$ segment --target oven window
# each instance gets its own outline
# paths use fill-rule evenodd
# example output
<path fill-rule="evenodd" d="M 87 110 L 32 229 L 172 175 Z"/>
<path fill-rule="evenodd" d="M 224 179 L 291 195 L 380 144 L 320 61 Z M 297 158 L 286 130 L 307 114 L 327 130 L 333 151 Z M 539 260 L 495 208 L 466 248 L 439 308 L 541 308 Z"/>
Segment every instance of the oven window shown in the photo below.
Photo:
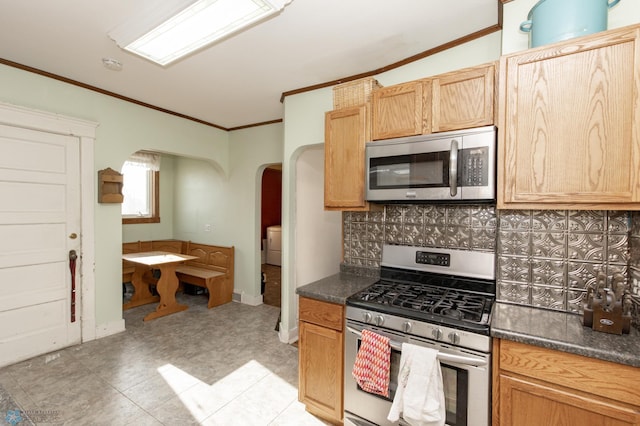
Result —
<path fill-rule="evenodd" d="M 468 382 L 468 371 L 443 364 L 441 364 L 444 392 L 445 396 L 446 418 L 446 424 L 450 426 L 466 426 L 467 422 Z"/>
<path fill-rule="evenodd" d="M 441 370 L 443 381 L 443 387 L 445 396 L 446 422 L 447 426 L 467 426 L 467 408 L 469 383 L 468 372 L 463 369 L 441 363 Z M 392 402 L 395 396 L 398 385 L 397 381 L 401 355 L 400 351 L 392 349 L 391 353 L 389 393 L 388 398 L 375 394 L 369 394 L 369 395 Z M 361 343 L 361 339 L 358 339 L 357 347 L 359 351 Z M 358 391 L 364 392 L 360 386 L 357 386 Z"/>

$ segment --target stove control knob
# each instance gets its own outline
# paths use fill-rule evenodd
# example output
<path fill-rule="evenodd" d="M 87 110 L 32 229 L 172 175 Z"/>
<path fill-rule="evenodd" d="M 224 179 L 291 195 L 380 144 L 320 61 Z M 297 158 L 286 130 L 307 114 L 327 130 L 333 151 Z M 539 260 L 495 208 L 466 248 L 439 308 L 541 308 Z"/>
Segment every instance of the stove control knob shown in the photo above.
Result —
<path fill-rule="evenodd" d="M 407 321 L 403 323 L 402 328 L 403 332 L 408 333 L 411 331 L 412 327 L 412 323 L 408 321 Z"/>
<path fill-rule="evenodd" d="M 432 337 L 437 340 L 439 340 L 442 338 L 443 334 L 442 330 L 438 328 L 432 330 Z"/>
<path fill-rule="evenodd" d="M 379 326 L 383 325 L 384 321 L 384 317 L 381 315 L 379 315 L 375 317 L 375 323 L 378 327 Z"/>
<path fill-rule="evenodd" d="M 365 323 L 368 323 L 372 321 L 372 314 L 368 312 L 364 312 L 366 313 L 363 313 L 363 318 Z"/>
<path fill-rule="evenodd" d="M 460 337 L 459 333 L 455 332 L 451 332 L 453 333 L 449 333 L 448 338 L 450 342 L 454 344 L 458 344 L 460 341 Z"/>

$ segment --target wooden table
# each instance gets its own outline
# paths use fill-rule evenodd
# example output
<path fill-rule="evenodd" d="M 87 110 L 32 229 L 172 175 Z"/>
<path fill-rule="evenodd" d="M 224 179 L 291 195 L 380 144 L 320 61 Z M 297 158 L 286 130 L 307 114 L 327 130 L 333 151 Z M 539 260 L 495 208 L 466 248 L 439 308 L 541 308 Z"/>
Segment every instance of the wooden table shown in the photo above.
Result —
<path fill-rule="evenodd" d="M 198 258 L 193 256 L 176 253 L 157 251 L 123 254 L 122 258 L 135 264 L 135 270 L 132 279 L 132 283 L 134 287 L 134 293 L 130 301 L 122 306 L 124 310 L 159 301 L 156 311 L 150 313 L 144 317 L 144 321 L 150 320 L 188 309 L 188 306 L 177 303 L 175 296 L 179 283 L 176 273 L 176 266 L 185 261 Z M 160 297 L 152 295 L 149 289 L 149 284 L 142 276 L 152 268 L 160 269 L 160 277 L 157 283 L 157 291 Z"/>

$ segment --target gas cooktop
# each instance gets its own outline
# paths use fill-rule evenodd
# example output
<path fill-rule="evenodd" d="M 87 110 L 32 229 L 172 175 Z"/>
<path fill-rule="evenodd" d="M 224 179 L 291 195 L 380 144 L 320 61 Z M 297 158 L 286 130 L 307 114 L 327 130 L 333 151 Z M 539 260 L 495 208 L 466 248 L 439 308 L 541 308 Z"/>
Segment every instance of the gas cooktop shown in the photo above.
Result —
<path fill-rule="evenodd" d="M 467 326 L 477 329 L 488 324 L 494 297 L 491 293 L 477 292 L 459 289 L 462 281 L 446 277 L 431 277 L 433 281 L 438 281 L 440 285 L 433 285 L 418 283 L 399 282 L 382 279 L 371 286 L 353 295 L 347 299 L 347 305 L 375 311 L 394 314 L 429 322 L 444 323 L 450 325 Z M 491 283 L 481 282 L 474 282 L 483 289 L 491 287 Z"/>
<path fill-rule="evenodd" d="M 357 308 L 394 315 L 481 333 L 488 334 L 491 311 L 495 298 L 495 269 L 493 253 L 387 245 L 383 249 L 383 260 L 381 270 L 381 280 L 348 298 L 346 304 Z"/>

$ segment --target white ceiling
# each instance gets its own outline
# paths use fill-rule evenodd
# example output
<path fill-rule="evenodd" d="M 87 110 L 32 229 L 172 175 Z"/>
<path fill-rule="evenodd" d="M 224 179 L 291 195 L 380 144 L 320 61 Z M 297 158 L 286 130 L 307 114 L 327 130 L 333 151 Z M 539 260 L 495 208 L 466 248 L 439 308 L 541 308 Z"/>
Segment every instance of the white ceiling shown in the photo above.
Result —
<path fill-rule="evenodd" d="M 498 0 L 294 0 L 281 13 L 269 20 L 164 68 L 122 50 L 107 36 L 108 32 L 145 7 L 153 7 L 157 0 L 115 0 L 107 1 L 81 0 L 0 0 L 0 58 L 50 73 L 226 128 L 230 128 L 281 119 L 283 114 L 282 93 L 379 69 L 464 36 L 498 24 Z M 104 57 L 113 58 L 123 63 L 122 71 L 110 71 L 101 63 Z"/>

